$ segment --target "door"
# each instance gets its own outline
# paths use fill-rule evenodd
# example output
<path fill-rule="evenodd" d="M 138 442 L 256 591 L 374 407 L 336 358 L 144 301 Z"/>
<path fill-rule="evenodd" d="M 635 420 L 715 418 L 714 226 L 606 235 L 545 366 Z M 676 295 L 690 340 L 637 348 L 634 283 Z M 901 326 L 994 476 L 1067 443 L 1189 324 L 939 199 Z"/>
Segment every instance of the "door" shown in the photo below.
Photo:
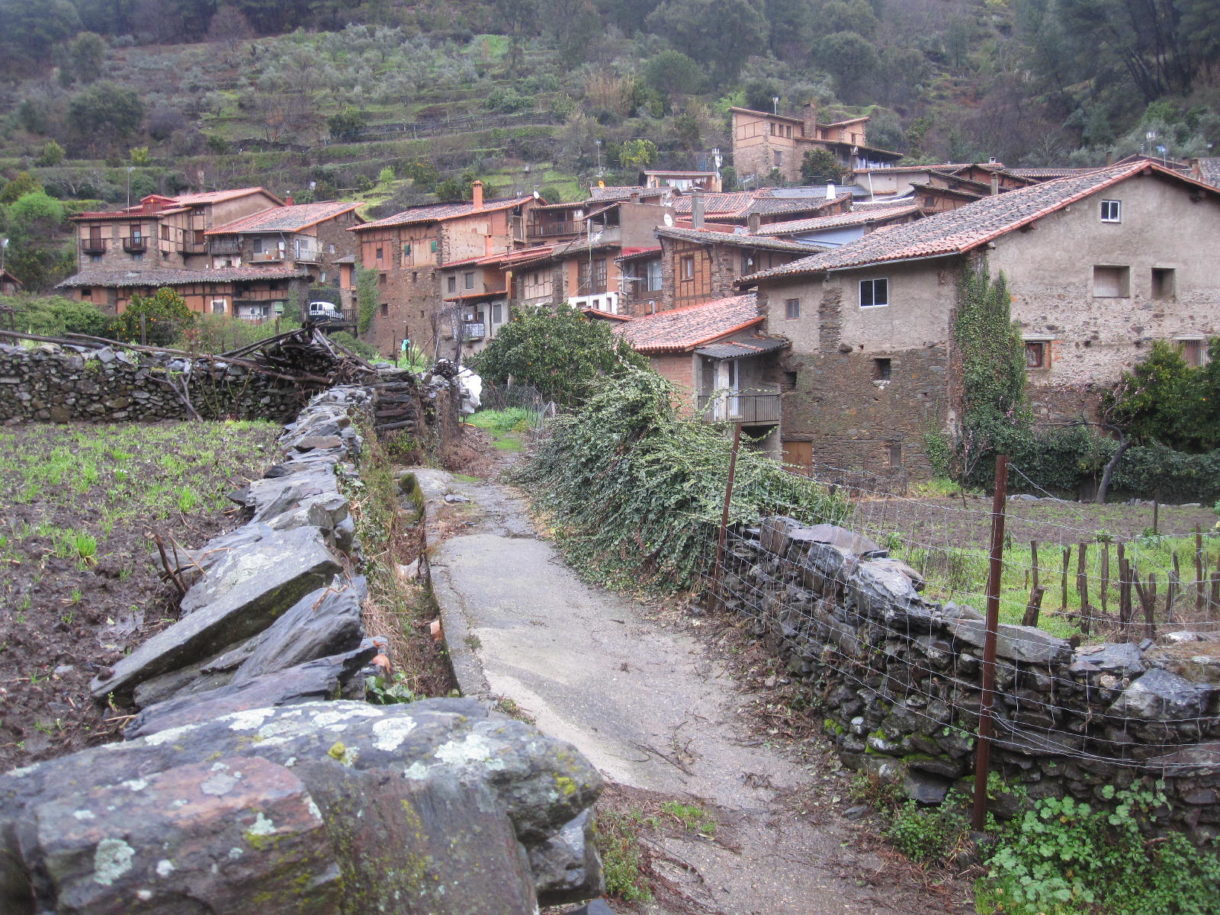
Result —
<path fill-rule="evenodd" d="M 812 474 L 812 443 L 807 441 L 796 441 L 784 440 L 782 444 L 782 461 L 788 470 L 797 473 L 808 476 Z"/>

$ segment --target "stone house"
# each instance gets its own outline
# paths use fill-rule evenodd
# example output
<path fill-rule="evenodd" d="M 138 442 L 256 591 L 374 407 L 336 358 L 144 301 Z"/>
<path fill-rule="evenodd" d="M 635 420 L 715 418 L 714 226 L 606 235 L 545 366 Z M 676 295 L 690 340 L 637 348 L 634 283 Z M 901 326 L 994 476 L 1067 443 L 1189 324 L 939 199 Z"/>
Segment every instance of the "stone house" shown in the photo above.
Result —
<path fill-rule="evenodd" d="M 799 118 L 736 107 L 730 108 L 733 162 L 739 177 L 750 176 L 763 179 L 776 169 L 787 183 L 798 183 L 801 177 L 801 165 L 805 152 L 819 148 L 829 150 L 844 168 L 853 170 L 875 167 L 898 161 L 903 154 L 869 146 L 867 138 L 868 116 L 825 124 L 818 123 L 816 107 L 808 103 Z"/>
<path fill-rule="evenodd" d="M 314 285 L 340 288 L 342 308 L 350 313 L 355 307 L 350 282 L 345 290 L 341 281 L 342 264 L 355 253 L 355 238 L 348 229 L 363 222 L 356 212 L 359 204 L 354 202 L 333 201 L 271 208 L 205 231 L 212 268 L 271 266 L 279 268 L 301 268 L 307 271 Z M 234 316 L 258 321 L 269 316 L 262 303 L 246 301 L 235 303 Z"/>
<path fill-rule="evenodd" d="M 661 306 L 661 295 L 663 288 L 662 248 L 658 243 L 639 247 L 624 247 L 617 260 L 621 286 L 619 302 L 621 313 L 631 316 L 640 316 L 656 312 Z"/>
<path fill-rule="evenodd" d="M 890 165 L 884 167 L 857 169 L 854 174 L 856 185 L 870 200 L 883 201 L 909 197 L 927 212 L 939 212 L 990 195 L 1028 186 L 1046 179 L 1019 173 L 994 160 L 986 163 L 952 163 L 904 166 Z M 1053 177 L 1064 177 L 1056 173 Z"/>
<path fill-rule="evenodd" d="M 768 333 L 785 336 L 793 344 L 782 365 L 789 392 L 783 396 L 782 438 L 789 461 L 919 478 L 931 475 L 923 436 L 955 427 L 959 394 L 952 339 L 959 278 L 965 269 L 982 269 L 1007 276 L 1014 316 L 1024 337 L 1030 396 L 1039 420 L 1067 421 L 1094 414 L 1100 392 L 1141 359 L 1154 339 L 1175 340 L 1191 362 L 1206 358 L 1205 340 L 1220 331 L 1220 191 L 1149 160 L 1138 160 L 987 197 L 961 208 L 870 234 L 838 248 L 744 278 L 742 286 L 755 286 Z"/>
<path fill-rule="evenodd" d="M 358 240 L 358 264 L 377 273 L 378 306 L 368 332 L 371 343 L 385 355 L 397 350 L 404 336 L 422 345 L 436 344 L 443 336 L 441 269 L 450 263 L 506 252 L 525 244 L 528 213 L 539 201 L 535 195 L 484 201 L 482 182 L 475 182 L 471 201 L 414 207 L 389 217 L 351 228 Z"/>
<path fill-rule="evenodd" d="M 0 269 L 0 295 L 15 295 L 21 291 L 23 286 L 19 279 L 6 269 Z"/>
<path fill-rule="evenodd" d="M 720 192 L 722 188 L 721 177 L 717 171 L 667 170 L 654 169 L 642 171 L 640 175 L 641 185 L 646 188 L 657 188 L 668 187 L 679 191 L 688 192 L 696 189 L 709 192 Z"/>
<path fill-rule="evenodd" d="M 211 263 L 205 232 L 214 226 L 233 221 L 273 207 L 283 207 L 284 201 L 259 186 L 220 191 L 174 195 L 147 195 L 138 204 L 116 211 L 83 212 L 73 216 L 79 267 L 124 271 L 163 268 L 205 269 Z"/>
<path fill-rule="evenodd" d="M 679 393 L 681 409 L 713 421 L 739 421 L 752 436 L 766 436 L 764 447 L 774 448 L 778 440 L 772 434 L 780 421 L 779 369 L 776 357 L 788 342 L 759 333 L 763 320 L 754 294 L 745 294 L 630 319 L 614 328 L 636 351 L 649 357 L 652 368 L 672 383 Z"/>

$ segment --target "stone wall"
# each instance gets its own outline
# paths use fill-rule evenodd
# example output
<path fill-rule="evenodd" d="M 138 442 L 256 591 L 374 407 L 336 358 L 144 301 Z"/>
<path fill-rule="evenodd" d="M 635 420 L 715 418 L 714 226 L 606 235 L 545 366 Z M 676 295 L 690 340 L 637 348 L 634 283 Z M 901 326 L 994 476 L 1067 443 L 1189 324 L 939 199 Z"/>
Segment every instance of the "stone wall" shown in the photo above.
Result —
<path fill-rule="evenodd" d="M 193 360 L 182 356 L 142 353 L 120 347 L 87 348 L 45 343 L 29 348 L 0 343 L 0 421 L 89 422 L 153 421 L 191 417 L 183 398 L 184 390 L 196 412 L 205 419 L 267 419 L 286 423 L 321 386 L 273 377 L 244 366 L 213 360 Z"/>
<path fill-rule="evenodd" d="M 972 771 L 980 696 L 980 669 L 986 624 L 973 608 L 923 599 L 919 575 L 864 538 L 828 524 L 808 528 L 789 518 L 775 517 L 734 535 L 726 559 L 725 606 L 754 619 L 755 632 L 786 660 L 789 673 L 806 681 L 824 710 L 826 730 L 847 765 L 905 782 L 909 794 L 923 801 L 940 802 L 949 787 Z M 1168 823 L 1201 842 L 1220 833 L 1220 642 L 1189 632 L 1173 632 L 1138 643 L 1074 645 L 1036 628 L 1001 624 L 998 631 L 996 734 L 991 766 L 1010 783 L 1027 786 L 1031 798 L 1068 793 L 1098 804 L 1104 785 L 1123 787 L 1142 777 L 1165 780 L 1172 808 Z"/>
<path fill-rule="evenodd" d="M 370 387 L 336 387 L 319 394 L 283 432 L 278 463 L 233 498 L 245 509 L 246 523 L 196 549 L 166 556 L 166 572 L 183 592 L 180 620 L 154 634 L 90 684 L 97 701 L 137 706 L 123 743 L 99 747 L 0 775 L 0 911 L 7 913 L 125 911 L 238 911 L 271 902 L 275 911 L 368 913 L 392 910 L 409 913 L 536 912 L 539 904 L 583 899 L 600 892 L 600 865 L 591 844 L 590 808 L 601 789 L 601 777 L 575 749 L 467 699 L 438 699 L 382 708 L 365 703 L 366 679 L 384 671 L 377 661 L 385 642 L 365 631 L 362 614 L 367 588 L 347 492 L 359 489 L 360 427 L 372 423 L 376 396 Z"/>

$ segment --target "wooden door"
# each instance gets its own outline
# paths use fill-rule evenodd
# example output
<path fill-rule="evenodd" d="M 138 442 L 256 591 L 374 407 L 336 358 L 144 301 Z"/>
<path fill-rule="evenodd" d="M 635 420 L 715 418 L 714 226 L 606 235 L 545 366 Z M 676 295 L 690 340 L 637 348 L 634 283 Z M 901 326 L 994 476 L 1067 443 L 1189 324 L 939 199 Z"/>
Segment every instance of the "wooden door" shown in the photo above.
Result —
<path fill-rule="evenodd" d="M 811 475 L 812 467 L 812 443 L 808 441 L 793 441 L 785 440 L 782 444 L 782 462 L 790 471 L 804 475 Z"/>

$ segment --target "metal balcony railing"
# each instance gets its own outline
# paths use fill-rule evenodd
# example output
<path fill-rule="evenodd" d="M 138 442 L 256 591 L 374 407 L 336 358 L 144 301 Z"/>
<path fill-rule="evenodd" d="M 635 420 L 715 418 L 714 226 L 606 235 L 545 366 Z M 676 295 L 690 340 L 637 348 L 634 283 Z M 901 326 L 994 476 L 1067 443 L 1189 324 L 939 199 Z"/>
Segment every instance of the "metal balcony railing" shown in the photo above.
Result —
<path fill-rule="evenodd" d="M 122 246 L 124 251 L 128 253 L 144 253 L 148 247 L 148 237 L 141 235 L 122 237 Z"/>
<path fill-rule="evenodd" d="M 709 422 L 733 422 L 751 425 L 779 424 L 781 417 L 781 403 L 779 391 L 750 391 L 732 392 L 722 391 L 707 395 L 701 395 L 696 399 L 700 415 Z"/>
<path fill-rule="evenodd" d="M 99 238 L 90 238 L 81 240 L 81 251 L 86 255 L 103 255 L 107 250 L 107 245 L 106 240 Z"/>

